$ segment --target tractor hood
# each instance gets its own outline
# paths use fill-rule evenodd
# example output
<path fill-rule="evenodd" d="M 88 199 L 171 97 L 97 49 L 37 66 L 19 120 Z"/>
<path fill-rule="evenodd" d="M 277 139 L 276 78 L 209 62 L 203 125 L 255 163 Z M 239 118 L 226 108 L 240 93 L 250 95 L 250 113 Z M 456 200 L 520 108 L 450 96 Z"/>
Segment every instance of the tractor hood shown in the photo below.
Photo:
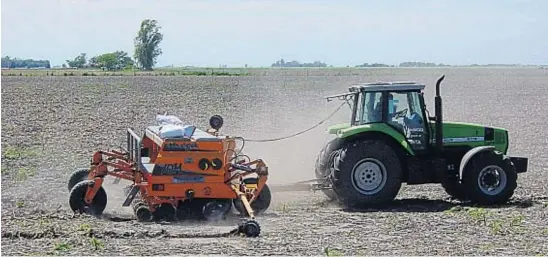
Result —
<path fill-rule="evenodd" d="M 486 135 L 486 132 L 490 132 L 489 130 L 500 133 L 507 133 L 507 130 L 503 128 L 488 126 L 481 124 L 462 122 L 448 121 L 444 121 L 442 125 L 443 129 L 443 133 L 444 139 L 450 138 L 467 137 L 489 137 L 495 135 Z M 431 121 L 429 123 L 433 133 L 435 133 L 435 122 Z"/>
<path fill-rule="evenodd" d="M 342 123 L 338 124 L 332 125 L 327 128 L 327 132 L 330 134 L 337 134 L 338 131 L 342 129 L 345 129 L 350 127 L 350 123 Z"/>
<path fill-rule="evenodd" d="M 446 146 L 458 146 L 460 145 L 470 147 L 489 145 L 495 146 L 496 150 L 506 153 L 508 146 L 508 131 L 504 128 L 489 126 L 482 124 L 448 121 L 444 121 L 442 125 L 443 131 L 443 144 Z M 413 154 L 413 151 L 404 136 L 385 123 L 375 123 L 356 126 L 352 126 L 348 123 L 340 123 L 328 127 L 327 132 L 335 135 L 339 138 L 346 138 L 356 134 L 367 132 L 381 132 L 392 137 L 404 147 L 409 153 Z M 435 142 L 433 136 L 435 132 L 435 122 L 429 121 L 430 130 L 432 134 L 431 145 Z"/>
<path fill-rule="evenodd" d="M 488 145 L 495 146 L 496 150 L 506 153 L 508 146 L 508 130 L 504 128 L 489 126 L 482 124 L 459 122 L 444 121 L 442 125 L 443 131 L 443 144 L 446 146 L 455 146 L 459 145 L 472 147 Z M 435 122 L 429 122 L 432 133 L 435 133 Z"/>

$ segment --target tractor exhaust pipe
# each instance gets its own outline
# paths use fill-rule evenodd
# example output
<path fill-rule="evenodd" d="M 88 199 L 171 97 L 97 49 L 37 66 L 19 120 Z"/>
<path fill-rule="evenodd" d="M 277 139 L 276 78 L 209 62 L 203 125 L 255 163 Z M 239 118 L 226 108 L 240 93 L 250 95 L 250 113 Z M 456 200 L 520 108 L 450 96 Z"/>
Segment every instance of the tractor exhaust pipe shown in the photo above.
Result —
<path fill-rule="evenodd" d="M 435 107 L 435 113 L 436 117 L 435 122 L 435 133 L 436 147 L 439 152 L 443 151 L 443 131 L 442 125 L 443 121 L 442 108 L 442 99 L 440 93 L 440 85 L 443 80 L 444 80 L 445 76 L 446 75 L 442 75 L 437 81 L 436 86 Z"/>

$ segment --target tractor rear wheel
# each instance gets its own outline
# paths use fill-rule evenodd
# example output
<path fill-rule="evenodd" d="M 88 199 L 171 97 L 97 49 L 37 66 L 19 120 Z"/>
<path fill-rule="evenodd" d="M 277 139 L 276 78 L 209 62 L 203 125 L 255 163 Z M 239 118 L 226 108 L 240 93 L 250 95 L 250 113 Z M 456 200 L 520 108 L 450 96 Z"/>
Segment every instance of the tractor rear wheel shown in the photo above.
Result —
<path fill-rule="evenodd" d="M 69 193 L 75 185 L 80 182 L 86 180 L 89 173 L 89 168 L 81 168 L 74 171 L 69 178 L 68 183 L 68 187 Z"/>
<path fill-rule="evenodd" d="M 85 197 L 87 190 L 94 182 L 90 180 L 85 180 L 76 184 L 72 189 L 70 193 L 69 200 L 69 205 L 73 212 L 85 213 L 98 216 L 102 214 L 107 204 L 107 196 L 105 191 L 103 187 L 100 187 L 92 201 L 91 205 L 86 204 Z"/>
<path fill-rule="evenodd" d="M 338 153 L 339 148 L 337 146 L 335 140 L 331 140 L 333 141 L 328 142 L 320 152 L 317 157 L 315 163 L 315 177 L 325 183 L 329 178 L 333 171 L 333 162 L 335 157 Z M 332 201 L 337 199 L 335 192 L 331 189 L 324 189 L 320 190 L 328 197 L 328 199 Z"/>
<path fill-rule="evenodd" d="M 271 201 L 271 192 L 267 184 L 264 185 L 261 191 L 254 201 L 251 203 L 251 207 L 253 210 L 255 215 L 259 214 L 263 212 L 269 208 Z M 239 198 L 235 198 L 233 202 L 235 209 L 241 214 L 245 216 L 249 216 L 243 203 Z M 257 178 L 248 178 L 243 180 L 243 184 L 254 184 L 258 183 Z"/>
<path fill-rule="evenodd" d="M 335 158 L 333 180 L 333 188 L 342 202 L 349 207 L 360 207 L 368 205 L 382 204 L 393 200 L 397 195 L 401 187 L 403 173 L 400 160 L 396 151 L 388 144 L 381 140 L 358 140 L 349 143 L 342 149 L 339 155 Z"/>
<path fill-rule="evenodd" d="M 467 165 L 464 171 L 463 178 L 463 182 L 468 198 L 473 202 L 485 205 L 489 205 L 504 204 L 512 197 L 517 186 L 517 174 L 514 166 L 510 159 L 499 152 L 493 151 L 481 152 L 471 160 Z"/>

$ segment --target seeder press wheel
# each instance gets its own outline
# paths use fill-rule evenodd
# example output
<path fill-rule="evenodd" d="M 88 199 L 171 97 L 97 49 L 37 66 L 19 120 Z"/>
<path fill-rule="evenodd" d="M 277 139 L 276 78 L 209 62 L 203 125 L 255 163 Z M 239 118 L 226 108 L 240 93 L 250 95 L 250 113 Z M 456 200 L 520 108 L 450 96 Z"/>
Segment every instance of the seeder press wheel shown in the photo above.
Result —
<path fill-rule="evenodd" d="M 102 185 L 97 192 L 90 205 L 85 202 L 85 198 L 87 191 L 87 189 L 93 185 L 94 181 L 89 180 L 85 180 L 79 182 L 74 186 L 70 192 L 69 201 L 70 208 L 74 211 L 78 211 L 80 213 L 85 213 L 93 215 L 101 215 L 103 212 L 107 204 L 107 196 L 105 191 Z"/>
<path fill-rule="evenodd" d="M 261 191 L 254 201 L 250 204 L 255 214 L 259 214 L 263 212 L 270 207 L 271 199 L 271 192 L 267 184 L 264 185 Z M 235 208 L 241 215 L 245 216 L 249 216 L 243 203 L 240 198 L 235 198 L 233 202 Z M 257 178 L 248 178 L 243 180 L 243 184 L 254 184 L 258 183 Z"/>
<path fill-rule="evenodd" d="M 243 234 L 248 237 L 256 237 L 260 235 L 261 229 L 261 228 L 257 221 L 253 220 L 247 220 L 242 224 L 238 226 L 237 231 L 238 234 Z"/>
<path fill-rule="evenodd" d="M 152 214 L 148 206 L 145 202 L 141 201 L 135 201 L 133 205 L 134 214 L 138 221 L 142 221 L 140 222 L 146 221 L 150 221 L 152 218 Z"/>

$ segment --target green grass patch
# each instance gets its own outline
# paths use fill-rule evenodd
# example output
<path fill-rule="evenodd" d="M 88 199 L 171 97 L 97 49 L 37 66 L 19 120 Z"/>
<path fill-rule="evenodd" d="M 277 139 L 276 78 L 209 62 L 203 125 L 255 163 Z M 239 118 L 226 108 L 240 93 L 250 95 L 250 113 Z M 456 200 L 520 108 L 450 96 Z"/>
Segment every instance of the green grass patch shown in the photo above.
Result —
<path fill-rule="evenodd" d="M 464 210 L 464 208 L 460 206 L 454 206 L 449 209 L 443 211 L 444 213 L 449 214 L 457 213 L 463 210 Z"/>
<path fill-rule="evenodd" d="M 104 249 L 104 245 L 103 241 L 100 240 L 95 237 L 92 237 L 89 242 L 90 242 L 91 247 L 95 250 L 99 250 Z"/>
<path fill-rule="evenodd" d="M 61 242 L 57 243 L 54 247 L 54 251 L 63 251 L 71 249 L 71 247 L 69 243 L 64 242 Z"/>
<path fill-rule="evenodd" d="M 489 215 L 489 214 L 486 210 L 482 208 L 478 208 L 472 207 L 473 208 L 468 208 L 466 211 L 470 218 L 472 218 L 474 221 L 482 223 L 485 225 L 487 224 L 487 218 Z"/>
<path fill-rule="evenodd" d="M 445 211 L 444 212 L 451 215 L 456 215 L 457 213 L 461 213 L 465 214 L 468 218 L 475 222 L 488 228 L 490 233 L 494 235 L 502 235 L 512 233 L 522 233 L 526 230 L 522 223 L 525 221 L 525 217 L 521 214 L 516 214 L 509 217 L 502 217 L 498 216 L 491 212 L 486 209 L 479 207 L 462 207 L 456 206 L 452 208 Z"/>
<path fill-rule="evenodd" d="M 36 175 L 36 171 L 34 168 L 22 167 L 24 168 L 19 168 L 16 174 L 16 179 L 19 183 L 20 182 L 27 180 L 28 178 L 33 177 Z"/>
<path fill-rule="evenodd" d="M 343 256 L 343 254 L 339 251 L 335 249 L 332 249 L 328 246 L 324 248 L 324 252 L 325 256 Z"/>
<path fill-rule="evenodd" d="M 39 155 L 36 151 L 22 147 L 15 147 L 11 146 L 9 147 L 5 147 L 7 148 L 2 151 L 2 157 L 3 159 L 12 160 L 16 160 L 31 157 L 35 157 Z"/>
<path fill-rule="evenodd" d="M 16 207 L 19 208 L 23 208 L 25 206 L 25 202 L 22 200 L 18 200 L 16 203 Z"/>

